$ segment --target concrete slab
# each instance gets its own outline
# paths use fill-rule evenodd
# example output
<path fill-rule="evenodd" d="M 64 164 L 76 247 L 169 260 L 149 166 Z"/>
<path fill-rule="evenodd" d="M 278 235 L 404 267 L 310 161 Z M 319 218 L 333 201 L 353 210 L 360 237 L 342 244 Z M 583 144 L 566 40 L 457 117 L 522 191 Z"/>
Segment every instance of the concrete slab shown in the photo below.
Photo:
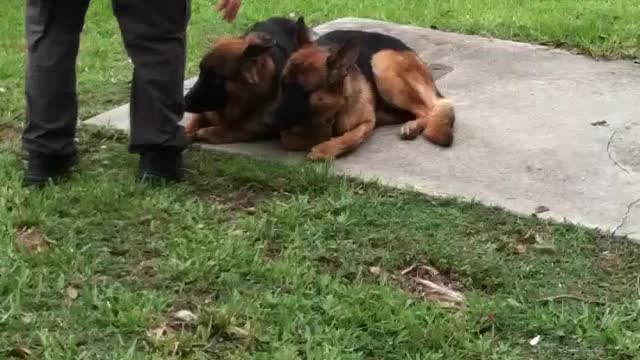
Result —
<path fill-rule="evenodd" d="M 640 240 L 640 66 L 626 61 L 597 61 L 560 50 L 534 45 L 450 33 L 363 19 L 348 18 L 334 21 L 314 29 L 319 33 L 337 29 L 357 29 L 379 31 L 398 36 L 414 47 L 427 62 L 439 64 L 439 88 L 455 102 L 457 114 L 456 141 L 451 149 L 440 149 L 420 139 L 412 142 L 399 141 L 397 127 L 378 129 L 375 135 L 356 152 L 335 162 L 335 172 L 378 180 L 389 185 L 405 187 L 436 195 L 454 196 L 503 207 L 520 214 L 532 214 L 540 205 L 550 209 L 538 215 L 595 227 Z M 303 155 L 283 152 L 274 143 L 258 143 L 206 147 L 270 159 L 297 161 Z M 128 120 L 122 107 L 87 122 L 128 129 Z"/>

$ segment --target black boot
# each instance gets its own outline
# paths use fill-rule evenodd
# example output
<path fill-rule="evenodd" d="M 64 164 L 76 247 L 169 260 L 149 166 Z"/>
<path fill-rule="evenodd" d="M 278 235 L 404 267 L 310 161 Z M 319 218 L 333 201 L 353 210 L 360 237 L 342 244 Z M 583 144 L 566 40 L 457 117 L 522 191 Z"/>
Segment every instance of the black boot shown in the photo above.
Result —
<path fill-rule="evenodd" d="M 42 187 L 46 185 L 51 181 L 56 182 L 64 178 L 69 175 L 73 167 L 78 161 L 78 154 L 76 153 L 62 155 L 56 154 L 50 154 L 30 152 L 27 159 L 27 166 L 23 180 L 23 186 L 28 187 Z"/>
<path fill-rule="evenodd" d="M 140 157 L 138 178 L 141 182 L 150 183 L 177 182 L 181 181 L 183 176 L 183 166 L 182 151 L 176 150 L 153 150 L 151 151 L 145 151 L 140 153 Z"/>

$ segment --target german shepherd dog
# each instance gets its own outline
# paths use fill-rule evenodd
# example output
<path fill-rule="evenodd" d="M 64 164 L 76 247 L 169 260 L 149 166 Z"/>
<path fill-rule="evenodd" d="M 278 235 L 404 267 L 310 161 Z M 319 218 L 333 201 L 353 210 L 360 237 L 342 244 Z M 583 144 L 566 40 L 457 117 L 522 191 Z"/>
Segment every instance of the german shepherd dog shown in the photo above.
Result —
<path fill-rule="evenodd" d="M 284 18 L 274 17 L 253 25 L 243 36 L 223 38 L 216 41 L 212 49 L 201 59 L 199 75 L 196 82 L 185 96 L 185 111 L 195 115 L 185 125 L 185 134 L 190 141 L 197 141 L 215 144 L 256 141 L 276 137 L 277 133 L 274 129 L 271 117 L 279 92 L 279 81 L 286 62 L 295 48 L 296 21 Z"/>
<path fill-rule="evenodd" d="M 314 43 L 311 39 L 303 17 L 297 20 L 296 33 L 296 50 L 287 63 L 281 81 L 282 98 L 276 111 L 276 116 L 282 129 L 281 138 L 283 147 L 290 150 L 311 150 L 306 157 L 317 160 L 333 159 L 355 149 L 369 137 L 376 126 L 402 123 L 401 139 L 414 139 L 420 134 L 435 144 L 445 147 L 452 145 L 455 116 L 452 102 L 444 98 L 437 88 L 429 68 L 412 49 L 398 39 L 387 35 L 372 32 L 337 30 L 321 36 Z"/>

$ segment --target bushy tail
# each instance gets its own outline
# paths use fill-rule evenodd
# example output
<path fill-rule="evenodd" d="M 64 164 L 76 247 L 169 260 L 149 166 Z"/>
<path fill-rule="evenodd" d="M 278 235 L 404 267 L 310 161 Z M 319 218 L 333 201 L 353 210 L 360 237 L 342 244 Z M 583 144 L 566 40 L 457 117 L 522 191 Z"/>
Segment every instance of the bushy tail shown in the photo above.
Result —
<path fill-rule="evenodd" d="M 453 133 L 453 129 L 455 121 L 455 114 L 452 100 L 438 97 L 427 118 L 426 125 L 423 134 L 427 139 L 435 144 L 445 147 L 451 146 L 454 138 Z"/>

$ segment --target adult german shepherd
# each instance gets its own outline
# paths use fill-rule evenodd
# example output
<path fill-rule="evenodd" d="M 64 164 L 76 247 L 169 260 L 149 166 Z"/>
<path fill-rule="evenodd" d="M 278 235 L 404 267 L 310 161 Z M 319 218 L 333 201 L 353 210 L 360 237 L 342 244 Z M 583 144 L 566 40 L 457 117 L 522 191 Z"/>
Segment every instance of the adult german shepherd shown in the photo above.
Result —
<path fill-rule="evenodd" d="M 190 140 L 216 144 L 255 141 L 277 137 L 277 130 L 273 127 L 272 115 L 279 92 L 279 81 L 286 62 L 295 48 L 296 22 L 286 18 L 274 17 L 255 24 L 242 36 L 219 39 L 201 61 L 198 79 L 185 96 L 185 111 L 194 114 L 185 127 L 185 133 Z"/>
<path fill-rule="evenodd" d="M 312 42 L 309 31 L 302 16 L 296 24 L 296 50 L 289 59 L 284 71 L 281 83 L 282 98 L 276 111 L 279 126 L 283 129 L 281 139 L 284 147 L 291 150 L 309 150 L 308 159 L 333 159 L 355 149 L 369 137 L 376 126 L 403 122 L 400 135 L 404 139 L 414 139 L 421 134 L 435 144 L 446 147 L 452 145 L 455 116 L 452 102 L 444 98 L 437 88 L 428 67 L 411 48 L 398 39 L 387 35 L 371 32 L 338 30 L 330 32 Z"/>

